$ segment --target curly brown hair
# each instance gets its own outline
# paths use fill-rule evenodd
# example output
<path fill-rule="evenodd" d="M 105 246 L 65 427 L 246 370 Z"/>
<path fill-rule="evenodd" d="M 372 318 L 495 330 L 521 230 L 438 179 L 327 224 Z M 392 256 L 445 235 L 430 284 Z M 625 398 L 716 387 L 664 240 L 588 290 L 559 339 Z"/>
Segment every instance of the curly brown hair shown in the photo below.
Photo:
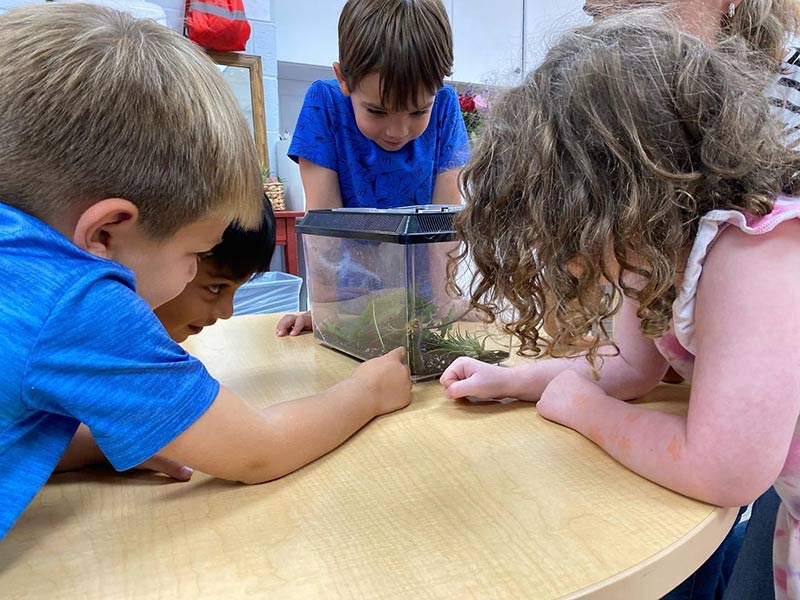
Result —
<path fill-rule="evenodd" d="M 638 301 L 643 334 L 660 337 L 669 326 L 677 279 L 695 235 L 699 218 L 712 209 L 725 208 L 761 215 L 769 212 L 777 194 L 796 190 L 800 155 L 785 147 L 763 91 L 766 84 L 762 53 L 750 52 L 741 39 L 730 39 L 714 49 L 696 37 L 680 32 L 662 12 L 642 8 L 568 33 L 553 47 L 540 67 L 496 104 L 461 181 L 466 204 L 455 225 L 464 244 L 448 265 L 450 290 L 461 293 L 455 277 L 459 264 L 470 256 L 474 263 L 469 290 L 471 305 L 492 321 L 509 308 L 514 316 L 503 319 L 505 329 L 520 341 L 520 354 L 562 356 L 585 352 L 592 364 L 609 337 L 602 321 L 618 312 L 624 296 Z"/>

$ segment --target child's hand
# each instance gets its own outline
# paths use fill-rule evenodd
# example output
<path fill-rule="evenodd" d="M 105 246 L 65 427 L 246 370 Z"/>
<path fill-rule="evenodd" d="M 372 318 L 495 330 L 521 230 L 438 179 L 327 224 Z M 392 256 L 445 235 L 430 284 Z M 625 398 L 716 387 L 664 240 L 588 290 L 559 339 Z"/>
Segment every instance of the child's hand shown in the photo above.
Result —
<path fill-rule="evenodd" d="M 411 384 L 409 367 L 402 362 L 406 355 L 406 349 L 398 348 L 383 356 L 364 362 L 354 370 L 352 377 L 360 382 L 375 399 L 377 415 L 389 413 L 405 407 L 410 403 Z"/>
<path fill-rule="evenodd" d="M 565 370 L 550 381 L 537 404 L 537 411 L 542 417 L 575 429 L 576 422 L 575 415 L 582 411 L 588 411 L 593 398 L 606 396 L 603 389 L 588 379 L 570 370 Z"/>
<path fill-rule="evenodd" d="M 501 398 L 514 395 L 508 392 L 508 383 L 511 376 L 508 368 L 498 366 L 485 363 L 472 358 L 462 357 L 455 360 L 445 371 L 440 378 L 440 382 L 445 388 L 445 396 L 450 399 L 463 398 L 469 396 L 480 398 Z"/>
<path fill-rule="evenodd" d="M 283 337 L 287 335 L 294 336 L 298 335 L 304 331 L 310 331 L 312 328 L 312 319 L 310 311 L 297 315 L 286 315 L 280 319 L 276 329 L 276 336 Z"/>

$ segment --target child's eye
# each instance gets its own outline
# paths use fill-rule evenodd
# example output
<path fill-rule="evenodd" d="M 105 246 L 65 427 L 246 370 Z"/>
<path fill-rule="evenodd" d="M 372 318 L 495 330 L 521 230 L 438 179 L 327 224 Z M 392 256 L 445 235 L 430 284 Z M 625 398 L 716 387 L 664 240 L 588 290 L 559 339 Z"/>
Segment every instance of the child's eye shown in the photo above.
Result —
<path fill-rule="evenodd" d="M 379 110 L 370 108 L 367 108 L 368 112 L 372 115 L 377 116 L 385 116 L 387 113 L 384 111 Z"/>
<path fill-rule="evenodd" d="M 212 293 L 212 294 L 217 295 L 221 292 L 223 286 L 220 284 L 214 284 L 207 286 L 207 290 Z"/>
<path fill-rule="evenodd" d="M 423 116 L 428 113 L 428 110 L 419 110 L 421 111 L 416 111 L 411 113 L 411 116 L 414 117 L 419 117 Z"/>

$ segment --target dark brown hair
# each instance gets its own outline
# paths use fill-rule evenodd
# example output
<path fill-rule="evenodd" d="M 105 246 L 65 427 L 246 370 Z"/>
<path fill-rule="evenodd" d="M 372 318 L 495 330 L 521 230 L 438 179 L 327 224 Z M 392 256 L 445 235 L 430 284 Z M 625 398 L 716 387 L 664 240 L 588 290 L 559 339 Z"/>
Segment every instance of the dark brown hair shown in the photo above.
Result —
<path fill-rule="evenodd" d="M 373 73 L 379 73 L 382 105 L 388 110 L 405 110 L 416 105 L 421 88 L 433 95 L 442 86 L 444 78 L 451 74 L 453 62 L 452 33 L 445 8 L 441 0 L 347 0 L 339 19 L 339 61 L 342 74 L 350 90 L 355 90 L 363 78 Z"/>
<path fill-rule="evenodd" d="M 67 216 L 105 198 L 122 197 L 138 206 L 141 227 L 155 239 L 164 239 L 182 227 L 213 215 L 234 219 L 246 227 L 256 227 L 262 218 L 262 194 L 258 161 L 251 134 L 232 93 L 216 66 L 196 45 L 166 27 L 104 7 L 85 4 L 43 4 L 11 9 L 0 18 L 0 200 L 46 221 Z"/>
<path fill-rule="evenodd" d="M 800 156 L 785 147 L 763 91 L 767 83 L 763 52 L 751 53 L 741 39 L 729 39 L 716 48 L 678 30 L 660 11 L 640 9 L 584 27 L 564 36 L 549 53 L 540 67 L 496 104 L 462 180 L 467 205 L 456 223 L 465 248 L 449 265 L 451 290 L 457 261 L 471 256 L 475 266 L 470 289 L 471 303 L 491 320 L 509 307 L 513 313 L 504 326 L 520 340 L 523 354 L 562 356 L 585 351 L 592 362 L 608 338 L 602 322 L 619 310 L 624 295 L 638 301 L 643 334 L 657 338 L 668 328 L 678 278 L 702 215 L 719 207 L 760 215 L 769 213 L 777 193 L 796 191 Z M 540 336 L 543 327 L 551 337 Z"/>

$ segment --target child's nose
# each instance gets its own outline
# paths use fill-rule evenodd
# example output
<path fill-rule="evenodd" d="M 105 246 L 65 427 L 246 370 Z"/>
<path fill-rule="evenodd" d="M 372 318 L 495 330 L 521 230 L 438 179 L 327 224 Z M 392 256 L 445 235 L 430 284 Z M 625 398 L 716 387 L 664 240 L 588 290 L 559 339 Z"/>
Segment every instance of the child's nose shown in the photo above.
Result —
<path fill-rule="evenodd" d="M 406 136 L 408 129 L 404 119 L 400 118 L 395 118 L 390 121 L 386 130 L 386 137 L 391 139 L 398 140 Z"/>
<path fill-rule="evenodd" d="M 233 304 L 233 298 L 217 302 L 214 306 L 214 310 L 213 311 L 215 320 L 220 319 L 225 320 L 230 318 L 233 314 L 234 309 Z"/>

